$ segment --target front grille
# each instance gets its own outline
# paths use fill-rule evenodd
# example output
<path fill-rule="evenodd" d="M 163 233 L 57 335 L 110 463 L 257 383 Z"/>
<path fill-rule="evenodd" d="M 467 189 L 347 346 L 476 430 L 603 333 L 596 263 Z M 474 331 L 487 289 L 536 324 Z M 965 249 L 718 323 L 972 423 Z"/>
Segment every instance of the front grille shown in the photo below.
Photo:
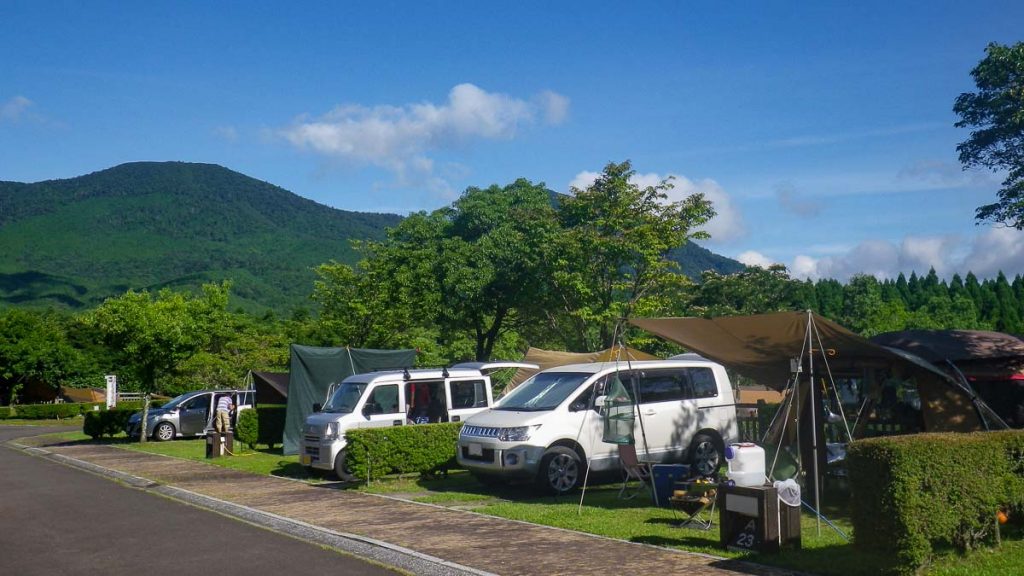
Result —
<path fill-rule="evenodd" d="M 315 446 L 305 446 L 305 454 L 317 458 L 319 457 L 319 448 Z"/>
<path fill-rule="evenodd" d="M 463 459 L 494 463 L 495 450 L 486 448 L 482 450 L 482 454 L 478 456 L 469 454 L 468 447 L 461 447 L 461 452 Z"/>
<path fill-rule="evenodd" d="M 497 438 L 500 432 L 501 428 L 493 427 L 487 427 L 464 425 L 461 430 L 461 435 L 468 437 Z"/>
<path fill-rule="evenodd" d="M 312 435 L 308 434 L 304 436 L 304 438 L 305 442 L 310 443 L 318 444 L 320 442 L 320 438 L 319 435 Z"/>

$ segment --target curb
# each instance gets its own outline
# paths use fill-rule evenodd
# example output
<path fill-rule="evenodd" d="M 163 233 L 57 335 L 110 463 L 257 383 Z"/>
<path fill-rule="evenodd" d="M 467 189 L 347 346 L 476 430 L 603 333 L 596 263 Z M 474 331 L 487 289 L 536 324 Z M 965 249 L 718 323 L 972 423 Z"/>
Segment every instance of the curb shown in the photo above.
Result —
<path fill-rule="evenodd" d="M 318 545 L 325 546 L 362 558 L 377 562 L 418 575 L 431 576 L 497 576 L 496 574 L 476 569 L 376 539 L 332 530 L 264 511 L 167 485 L 163 485 L 148 479 L 124 473 L 71 457 L 46 450 L 9 441 L 7 445 L 30 455 L 72 467 L 120 482 L 137 489 L 156 494 L 224 515 L 276 532 Z"/>

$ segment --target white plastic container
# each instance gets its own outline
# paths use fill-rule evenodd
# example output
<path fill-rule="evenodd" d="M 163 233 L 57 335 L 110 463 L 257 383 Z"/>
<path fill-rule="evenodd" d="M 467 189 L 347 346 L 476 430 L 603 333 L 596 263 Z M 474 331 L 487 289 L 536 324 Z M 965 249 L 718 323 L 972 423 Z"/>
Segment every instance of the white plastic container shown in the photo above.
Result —
<path fill-rule="evenodd" d="M 727 477 L 739 486 L 762 486 L 765 481 L 765 453 L 763 448 L 752 443 L 736 443 L 728 446 L 726 450 L 726 458 L 728 466 Z"/>

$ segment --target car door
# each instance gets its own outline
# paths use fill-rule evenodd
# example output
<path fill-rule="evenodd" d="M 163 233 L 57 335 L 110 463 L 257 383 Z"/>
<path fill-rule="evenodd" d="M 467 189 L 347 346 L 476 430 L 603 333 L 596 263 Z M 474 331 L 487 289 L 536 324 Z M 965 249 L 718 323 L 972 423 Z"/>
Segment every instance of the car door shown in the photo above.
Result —
<path fill-rule="evenodd" d="M 404 395 L 402 388 L 398 383 L 376 384 L 366 392 L 363 406 L 361 410 L 365 420 L 359 427 L 369 428 L 374 427 L 383 427 L 403 425 L 406 420 Z"/>
<path fill-rule="evenodd" d="M 637 386 L 639 398 L 639 411 L 635 427 L 636 443 L 638 454 L 643 460 L 644 436 L 650 459 L 660 461 L 682 459 L 696 428 L 697 421 L 696 404 L 687 398 L 692 398 L 690 378 L 686 368 L 656 368 L 640 371 Z"/>
<path fill-rule="evenodd" d="M 197 435 L 203 433 L 209 420 L 211 407 L 212 394 L 206 393 L 197 395 L 185 402 L 179 410 L 179 432 L 183 435 Z"/>
<path fill-rule="evenodd" d="M 491 405 L 491 392 L 489 379 L 484 377 L 472 377 L 470 378 L 449 378 L 445 380 L 445 395 L 449 421 L 454 422 L 463 421 L 470 416 L 485 409 Z"/>

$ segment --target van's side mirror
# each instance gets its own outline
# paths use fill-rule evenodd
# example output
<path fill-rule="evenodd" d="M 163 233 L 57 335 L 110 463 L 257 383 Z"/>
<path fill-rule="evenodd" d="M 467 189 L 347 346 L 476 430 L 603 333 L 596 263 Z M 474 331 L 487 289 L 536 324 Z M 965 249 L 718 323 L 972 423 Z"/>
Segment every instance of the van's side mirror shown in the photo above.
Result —
<path fill-rule="evenodd" d="M 322 404 L 320 403 L 314 403 L 313 406 L 313 412 L 320 412 L 322 409 Z"/>
<path fill-rule="evenodd" d="M 368 403 L 363 406 L 362 411 L 363 416 L 367 418 L 368 419 L 370 419 L 370 417 L 373 412 L 373 405 Z"/>
<path fill-rule="evenodd" d="M 604 406 L 608 396 L 600 395 L 595 399 L 594 404 L 594 410 L 600 413 L 603 411 Z"/>

